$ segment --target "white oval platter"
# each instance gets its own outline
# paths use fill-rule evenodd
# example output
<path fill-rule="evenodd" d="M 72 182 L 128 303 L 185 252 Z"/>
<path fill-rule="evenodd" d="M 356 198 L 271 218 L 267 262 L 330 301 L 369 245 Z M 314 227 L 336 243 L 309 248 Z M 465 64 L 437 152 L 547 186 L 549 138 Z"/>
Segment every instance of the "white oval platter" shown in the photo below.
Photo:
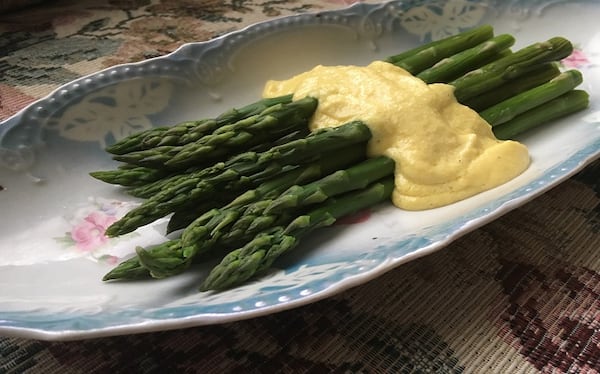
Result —
<path fill-rule="evenodd" d="M 592 1 L 450 1 L 395 1 L 378 4 L 356 4 L 343 10 L 292 16 L 257 24 L 208 42 L 186 44 L 170 55 L 137 63 L 112 67 L 69 83 L 0 124 L 0 212 L 0 334 L 50 340 L 68 340 L 171 329 L 235 321 L 285 310 L 319 300 L 373 279 L 399 265 L 441 249 L 453 240 L 516 208 L 576 173 L 600 155 L 600 103 L 596 97 L 600 84 L 600 35 L 597 25 L 600 3 Z M 118 189 L 90 178 L 87 172 L 112 168 L 114 164 L 102 148 L 108 143 L 145 128 L 215 115 L 227 109 L 256 100 L 266 79 L 282 79 L 320 64 L 365 64 L 428 41 L 485 23 L 493 24 L 497 33 L 515 34 L 519 47 L 561 34 L 575 43 L 577 52 L 564 63 L 584 72 L 584 87 L 591 95 L 591 108 L 520 137 L 532 154 L 532 165 L 523 175 L 499 187 L 447 207 L 419 212 L 404 212 L 385 204 L 373 210 L 366 221 L 321 230 L 277 264 L 275 271 L 242 287 L 219 293 L 201 293 L 196 290 L 208 266 L 162 281 L 101 283 L 101 277 L 121 259 L 131 255 L 135 246 L 164 242 L 164 220 L 121 238 L 108 241 L 102 234 L 105 227 L 138 203 Z"/>

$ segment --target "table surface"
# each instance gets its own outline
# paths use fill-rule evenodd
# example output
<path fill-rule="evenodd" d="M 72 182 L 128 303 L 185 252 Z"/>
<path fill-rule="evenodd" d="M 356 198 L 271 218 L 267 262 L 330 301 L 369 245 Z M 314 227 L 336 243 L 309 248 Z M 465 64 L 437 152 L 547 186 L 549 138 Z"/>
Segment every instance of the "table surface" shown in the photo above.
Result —
<path fill-rule="evenodd" d="M 156 372 L 270 372 L 276 368 L 284 372 L 557 372 L 600 371 L 600 162 L 596 162 L 569 180 L 522 207 L 465 236 L 442 250 L 404 265 L 372 281 L 322 301 L 296 309 L 245 321 L 172 331 L 69 342 L 48 342 L 0 336 L 0 372 L 111 372 L 115 371 Z M 340 8 L 352 1 L 266 0 L 224 2 L 211 0 L 61 1 L 45 2 L 9 13 L 0 11 L 0 121 L 64 83 L 115 64 L 137 61 L 171 52 L 185 42 L 206 40 L 258 21 L 301 12 Z"/>

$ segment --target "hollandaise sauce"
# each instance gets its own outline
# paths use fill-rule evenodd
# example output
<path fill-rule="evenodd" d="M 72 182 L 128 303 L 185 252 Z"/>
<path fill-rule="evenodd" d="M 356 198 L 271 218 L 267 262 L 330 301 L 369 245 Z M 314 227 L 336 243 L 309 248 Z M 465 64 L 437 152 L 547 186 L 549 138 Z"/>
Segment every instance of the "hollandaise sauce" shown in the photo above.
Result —
<path fill-rule="evenodd" d="M 398 208 L 409 210 L 422 210 L 443 206 L 463 199 L 507 182 L 521 173 L 529 166 L 530 160 L 527 148 L 517 141 L 501 141 L 495 138 L 490 125 L 473 110 L 457 102 L 454 95 L 452 86 L 444 84 L 427 84 L 395 65 L 380 61 L 364 66 L 319 66 L 284 81 L 268 81 L 264 89 L 263 97 L 272 97 L 294 93 L 294 100 L 311 95 L 320 101 L 310 124 L 312 130 L 340 125 L 353 120 L 361 120 L 369 126 L 373 136 L 368 146 L 368 155 L 373 156 L 385 155 L 395 161 L 395 189 L 391 200 Z"/>

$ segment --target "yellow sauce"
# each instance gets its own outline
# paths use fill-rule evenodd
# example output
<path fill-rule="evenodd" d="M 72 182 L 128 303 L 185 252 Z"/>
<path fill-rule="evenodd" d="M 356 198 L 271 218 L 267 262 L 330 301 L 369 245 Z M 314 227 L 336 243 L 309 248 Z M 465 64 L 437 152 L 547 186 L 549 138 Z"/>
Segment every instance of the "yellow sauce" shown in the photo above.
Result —
<path fill-rule="evenodd" d="M 518 142 L 497 140 L 493 134 L 490 125 L 471 109 L 458 103 L 453 94 L 453 87 L 445 84 L 427 84 L 400 68 L 385 62 L 374 62 L 367 66 L 318 66 L 311 70 L 284 81 L 268 81 L 262 96 L 271 97 L 293 93 L 295 99 L 311 96 L 319 99 L 319 105 L 310 125 L 312 130 L 324 127 L 338 126 L 353 120 L 363 120 L 369 127 L 373 135 L 368 147 L 369 156 L 386 155 L 396 162 L 395 179 L 395 190 L 391 199 L 397 207 L 409 210 L 421 210 L 447 205 L 504 183 L 520 174 L 528 167 L 530 160 L 526 147 Z"/>

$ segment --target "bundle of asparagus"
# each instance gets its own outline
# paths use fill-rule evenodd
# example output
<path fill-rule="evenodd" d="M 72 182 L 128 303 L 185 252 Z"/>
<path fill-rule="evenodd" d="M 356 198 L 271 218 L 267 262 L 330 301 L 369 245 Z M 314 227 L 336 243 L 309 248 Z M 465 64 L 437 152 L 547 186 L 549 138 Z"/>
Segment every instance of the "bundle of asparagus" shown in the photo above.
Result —
<path fill-rule="evenodd" d="M 103 280 L 169 277 L 184 271 L 193 263 L 212 253 L 226 255 L 203 282 L 201 290 L 220 290 L 234 286 L 269 268 L 277 257 L 296 246 L 302 237 L 316 228 L 331 225 L 342 216 L 362 210 L 389 199 L 393 188 L 394 162 L 386 157 L 366 158 L 366 145 L 371 135 L 367 124 L 357 121 L 335 128 L 308 133 L 308 121 L 318 104 L 314 98 L 292 101 L 291 95 L 272 99 L 264 99 L 239 109 L 233 109 L 216 118 L 189 122 L 139 133 L 108 147 L 115 159 L 125 163 L 115 170 L 95 172 L 93 176 L 106 182 L 126 186 L 131 194 L 148 199 L 106 230 L 109 236 L 122 235 L 171 213 L 168 231 L 183 229 L 180 237 L 148 249 L 136 248 L 137 256 L 123 262 L 105 276 Z M 582 81 L 581 73 L 575 70 L 561 72 L 557 62 L 572 53 L 572 45 L 568 40 L 558 37 L 531 45 L 514 52 L 510 50 L 515 40 L 511 35 L 495 35 L 490 25 L 478 28 L 389 57 L 387 61 L 407 70 L 427 83 L 447 83 L 455 87 L 455 95 L 460 102 L 473 108 L 492 125 L 495 135 L 501 139 L 509 139 L 531 128 L 588 107 L 587 92 L 575 89 Z"/>

